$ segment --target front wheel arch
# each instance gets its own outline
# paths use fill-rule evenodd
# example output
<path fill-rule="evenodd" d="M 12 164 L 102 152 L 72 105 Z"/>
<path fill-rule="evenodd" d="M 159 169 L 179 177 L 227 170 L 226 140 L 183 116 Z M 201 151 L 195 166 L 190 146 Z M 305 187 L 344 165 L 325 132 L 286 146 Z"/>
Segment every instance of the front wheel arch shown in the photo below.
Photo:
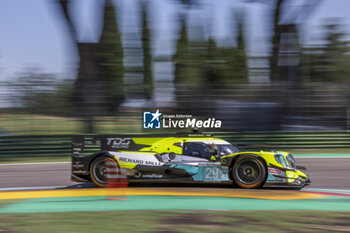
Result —
<path fill-rule="evenodd" d="M 241 187 L 243 186 L 238 185 L 235 181 L 233 177 L 233 170 L 234 166 L 238 160 L 239 161 L 242 157 L 252 157 L 256 159 L 262 163 L 263 164 L 263 168 L 265 172 L 265 176 L 263 180 L 259 186 L 260 187 L 262 187 L 265 183 L 267 179 L 268 175 L 268 167 L 266 162 L 263 158 L 258 155 L 254 154 L 242 154 L 233 158 L 231 161 L 228 174 L 229 175 L 229 179 L 233 182 L 233 185 L 237 185 Z M 249 188 L 247 187 L 242 187 L 245 188 Z M 253 188 L 255 188 L 254 186 Z"/>

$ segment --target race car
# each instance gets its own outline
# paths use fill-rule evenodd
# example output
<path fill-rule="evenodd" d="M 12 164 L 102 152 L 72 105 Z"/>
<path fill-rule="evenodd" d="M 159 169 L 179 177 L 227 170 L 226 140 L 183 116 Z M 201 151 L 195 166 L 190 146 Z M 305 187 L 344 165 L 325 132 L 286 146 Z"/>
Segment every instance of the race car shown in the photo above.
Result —
<path fill-rule="evenodd" d="M 209 182 L 230 183 L 242 188 L 257 188 L 270 186 L 302 188 L 310 183 L 309 176 L 300 170 L 304 167 L 297 167 L 292 154 L 282 151 L 243 151 L 225 140 L 207 134 L 197 133 L 166 135 L 101 135 L 91 136 L 77 135 L 72 137 L 72 172 L 71 177 L 73 181 L 82 182 L 92 182 L 101 187 L 107 187 L 107 177 L 106 158 L 112 158 L 123 171 L 129 182 L 149 181 L 154 182 Z"/>

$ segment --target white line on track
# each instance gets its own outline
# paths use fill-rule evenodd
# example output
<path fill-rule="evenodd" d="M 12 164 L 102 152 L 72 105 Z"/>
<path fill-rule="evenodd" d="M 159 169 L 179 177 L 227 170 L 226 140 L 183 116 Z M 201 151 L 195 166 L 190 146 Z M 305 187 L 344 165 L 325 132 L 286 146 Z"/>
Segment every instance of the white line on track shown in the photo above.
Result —
<path fill-rule="evenodd" d="M 58 164 L 71 164 L 71 162 L 38 162 L 36 163 L 12 163 L 4 164 L 0 164 L 0 166 L 24 166 L 29 165 L 27 166 L 36 165 L 43 165 Z"/>
<path fill-rule="evenodd" d="M 350 158 L 350 154 L 349 156 L 294 156 L 294 158 L 299 159 L 305 159 L 303 158 L 309 159 L 313 159 L 311 158 L 318 159 L 323 159 L 321 158 L 330 159 L 334 159 L 332 158 L 336 159 L 343 158 L 341 159 L 346 158 Z"/>
<path fill-rule="evenodd" d="M 348 189 L 335 189 L 319 188 L 304 188 L 300 191 L 313 191 L 328 192 L 350 192 L 350 190 Z"/>

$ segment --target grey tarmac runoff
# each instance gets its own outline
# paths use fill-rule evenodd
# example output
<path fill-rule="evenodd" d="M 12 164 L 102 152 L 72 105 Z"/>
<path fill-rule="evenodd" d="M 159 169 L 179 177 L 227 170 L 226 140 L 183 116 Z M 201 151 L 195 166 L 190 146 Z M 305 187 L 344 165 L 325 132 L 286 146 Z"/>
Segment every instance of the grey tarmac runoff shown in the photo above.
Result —
<path fill-rule="evenodd" d="M 86 187 L 90 185 L 81 185 L 81 183 L 73 182 L 70 180 L 71 168 L 71 162 L 53 162 L 51 163 L 9 164 L 0 164 L 0 189 L 17 188 L 32 188 L 69 187 L 77 187 L 81 186 Z M 342 158 L 296 158 L 298 164 L 306 167 L 311 179 L 312 183 L 308 188 L 350 189 L 350 157 L 344 157 Z M 229 185 L 195 184 L 176 184 L 177 187 L 196 187 L 227 188 Z M 151 186 L 155 184 L 132 184 L 132 186 Z M 172 184 L 160 184 L 164 187 L 168 186 L 175 186 Z"/>

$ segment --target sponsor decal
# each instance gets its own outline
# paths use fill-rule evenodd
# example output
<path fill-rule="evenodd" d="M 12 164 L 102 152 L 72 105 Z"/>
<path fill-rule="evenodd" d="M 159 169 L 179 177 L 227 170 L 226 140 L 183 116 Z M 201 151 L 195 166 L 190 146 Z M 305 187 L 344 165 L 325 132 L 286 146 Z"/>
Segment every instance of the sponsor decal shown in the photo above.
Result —
<path fill-rule="evenodd" d="M 214 166 L 209 166 L 211 167 L 204 167 L 204 181 L 221 181 L 228 180 L 228 170 L 227 168 L 223 168 Z"/>
<path fill-rule="evenodd" d="M 189 114 L 162 114 L 158 108 L 156 111 L 143 111 L 143 129 L 178 129 L 195 128 L 202 129 L 200 128 L 209 129 L 218 129 L 222 127 L 222 121 L 214 118 L 200 119 L 196 118 Z"/>
<path fill-rule="evenodd" d="M 81 170 L 74 170 L 73 169 L 72 174 L 80 174 L 84 175 L 88 174 L 88 172 Z"/>
<path fill-rule="evenodd" d="M 82 168 L 85 166 L 82 164 L 74 164 L 73 167 L 75 169 Z"/>
<path fill-rule="evenodd" d="M 129 145 L 132 139 L 130 138 L 120 138 L 115 137 L 111 138 L 107 138 L 107 145 L 111 148 L 116 149 L 129 148 Z"/>
<path fill-rule="evenodd" d="M 72 164 L 72 168 L 78 170 L 82 168 L 84 168 L 84 164 L 80 161 L 74 161 Z"/>
<path fill-rule="evenodd" d="M 163 175 L 159 174 L 153 174 L 155 173 L 151 174 L 146 174 L 142 175 L 142 178 L 163 178 Z"/>
<path fill-rule="evenodd" d="M 132 163 L 143 165 L 158 166 L 162 165 L 162 163 L 157 161 L 152 161 L 137 159 L 132 158 L 118 157 L 119 161 L 123 162 Z"/>
<path fill-rule="evenodd" d="M 282 171 L 278 169 L 272 168 L 268 168 L 268 172 L 269 174 L 280 175 L 282 174 Z"/>
<path fill-rule="evenodd" d="M 80 153 L 81 151 L 82 153 L 82 148 L 74 148 L 76 147 L 72 148 L 73 154 L 74 155 L 79 155 Z"/>

